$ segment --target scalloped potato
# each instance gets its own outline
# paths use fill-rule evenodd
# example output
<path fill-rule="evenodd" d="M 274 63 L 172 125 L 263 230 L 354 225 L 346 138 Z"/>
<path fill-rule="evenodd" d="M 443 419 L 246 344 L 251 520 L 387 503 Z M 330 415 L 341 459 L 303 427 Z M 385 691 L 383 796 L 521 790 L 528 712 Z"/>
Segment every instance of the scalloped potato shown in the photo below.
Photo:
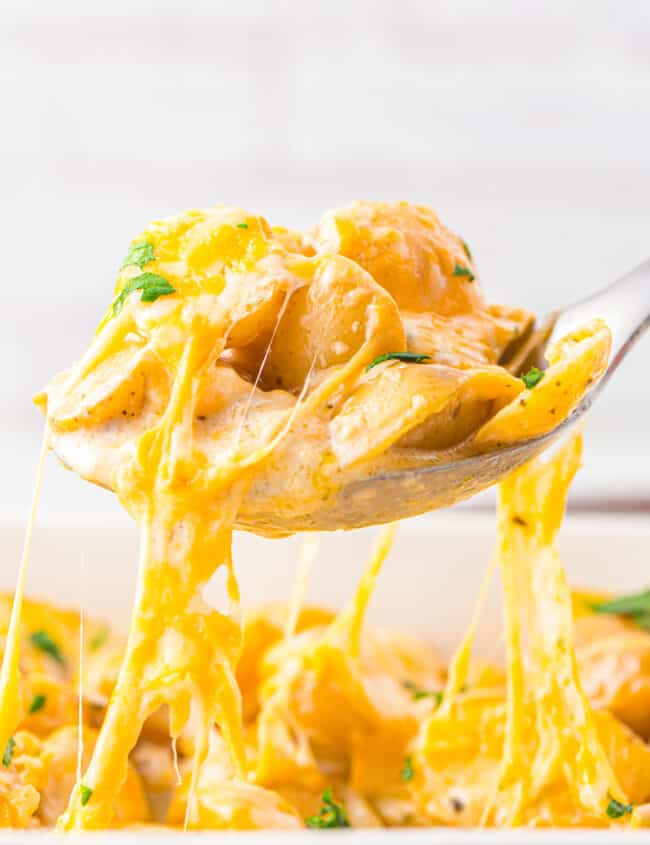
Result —
<path fill-rule="evenodd" d="M 515 377 L 503 364 L 509 348 L 530 331 L 534 317 L 523 309 L 487 304 L 469 248 L 426 207 L 402 203 L 359 202 L 328 213 L 307 233 L 291 232 L 237 208 L 195 209 L 151 224 L 131 243 L 105 316 L 81 361 L 54 379 L 36 399 L 46 416 L 46 443 L 79 475 L 113 490 L 142 530 L 138 585 L 128 640 L 103 645 L 90 660 L 75 733 L 76 659 L 69 647 L 79 633 L 74 620 L 46 609 L 47 629 L 37 631 L 43 656 L 19 667 L 21 588 L 7 635 L 0 689 L 0 736 L 9 738 L 5 779 L 0 781 L 0 818 L 8 824 L 56 823 L 62 831 L 162 822 L 187 829 L 323 828 L 388 824 L 600 824 L 650 798 L 645 746 L 612 715 L 595 716 L 579 682 L 570 635 L 570 602 L 553 542 L 579 449 L 574 442 L 548 466 L 535 462 L 504 483 L 499 519 L 509 652 L 507 669 L 469 666 L 469 637 L 447 670 L 432 647 L 406 635 L 365 630 L 365 611 L 395 530 L 386 526 L 348 607 L 340 615 L 291 608 L 297 630 L 282 633 L 275 609 L 242 622 L 231 550 L 232 530 L 253 495 L 269 508 L 312 509 L 348 481 L 366 478 L 393 461 L 442 463 L 543 434 L 567 417 L 605 370 L 610 348 L 609 329 L 595 320 L 549 350 L 550 367 L 532 381 Z M 534 587 L 544 600 L 528 653 L 522 646 L 520 613 L 531 610 Z M 203 588 L 219 569 L 224 576 L 224 610 L 207 605 Z M 514 506 L 537 516 L 542 531 L 528 534 L 505 516 Z M 79 736 L 85 743 L 80 772 L 73 765 Z M 36 606 L 24 604 L 22 625 L 30 624 Z M 522 575 L 515 573 L 515 552 L 523 556 Z M 635 759 L 634 779 L 620 762 Z M 531 692 L 539 682 L 544 693 L 538 701 Z M 530 765 L 541 786 L 529 783 Z"/>

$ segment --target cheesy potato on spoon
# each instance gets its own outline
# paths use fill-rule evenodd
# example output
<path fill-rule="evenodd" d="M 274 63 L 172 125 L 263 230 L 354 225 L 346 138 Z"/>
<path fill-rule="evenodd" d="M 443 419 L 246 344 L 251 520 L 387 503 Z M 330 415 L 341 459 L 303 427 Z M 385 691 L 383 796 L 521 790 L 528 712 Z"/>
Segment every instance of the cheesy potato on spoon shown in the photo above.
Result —
<path fill-rule="evenodd" d="M 250 768 L 236 668 L 243 646 L 231 552 L 231 532 L 256 501 L 268 512 L 311 511 L 342 485 L 392 465 L 449 460 L 548 432 L 567 416 L 606 367 L 610 335 L 602 322 L 591 323 L 550 350 L 547 373 L 531 372 L 521 379 L 499 364 L 510 345 L 530 328 L 532 316 L 521 310 L 486 305 L 468 247 L 426 208 L 403 203 L 357 203 L 326 215 L 312 231 L 301 234 L 273 228 L 261 217 L 224 207 L 190 211 L 153 224 L 134 240 L 121 267 L 112 301 L 85 355 L 75 366 L 54 379 L 37 399 L 47 416 L 47 439 L 64 463 L 88 479 L 112 488 L 141 527 L 139 582 L 130 633 L 111 699 L 82 782 L 77 782 L 59 825 L 64 829 L 107 827 L 113 818 L 117 799 L 129 773 L 129 756 L 149 719 L 164 707 L 173 741 L 192 729 L 192 763 L 184 809 L 186 827 L 207 815 L 222 818 L 222 808 L 204 806 L 201 776 L 212 759 L 216 724 L 235 780 L 243 783 Z M 324 659 L 342 638 L 352 657 L 331 659 L 355 683 L 354 655 L 359 649 L 361 611 L 352 611 L 313 652 Z M 4 657 L 7 668 L 0 698 L 8 717 L 0 726 L 8 737 L 19 724 L 15 688 L 17 642 L 15 625 Z M 218 568 L 225 570 L 228 611 L 217 611 L 203 600 L 203 588 Z M 284 705 L 271 696 L 264 735 L 271 739 L 283 728 Z M 284 804 L 256 790 L 255 799 L 284 815 Z M 398 717 L 404 736 L 416 726 L 410 717 Z M 259 754 L 260 789 L 265 789 L 264 753 Z M 359 601 L 363 606 L 372 587 L 360 586 Z M 390 545 L 387 540 L 376 556 L 382 561 Z M 264 533 L 264 520 L 252 526 Z"/>

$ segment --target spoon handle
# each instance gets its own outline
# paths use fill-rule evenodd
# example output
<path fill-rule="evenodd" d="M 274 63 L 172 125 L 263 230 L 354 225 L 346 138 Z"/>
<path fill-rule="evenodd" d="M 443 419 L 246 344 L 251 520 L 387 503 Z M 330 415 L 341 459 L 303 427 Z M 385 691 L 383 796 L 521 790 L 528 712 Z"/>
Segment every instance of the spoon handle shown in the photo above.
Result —
<path fill-rule="evenodd" d="M 550 341 L 554 341 L 589 320 L 600 317 L 606 322 L 612 332 L 613 341 L 608 376 L 615 369 L 636 341 L 650 325 L 650 260 L 647 260 L 619 280 L 600 291 L 564 309 L 556 321 Z"/>

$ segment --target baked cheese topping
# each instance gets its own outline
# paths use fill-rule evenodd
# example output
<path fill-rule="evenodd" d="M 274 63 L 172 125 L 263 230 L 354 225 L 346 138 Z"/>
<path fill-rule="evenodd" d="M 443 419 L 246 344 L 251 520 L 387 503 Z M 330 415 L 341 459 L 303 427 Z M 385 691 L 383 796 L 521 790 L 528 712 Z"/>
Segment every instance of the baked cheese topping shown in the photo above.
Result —
<path fill-rule="evenodd" d="M 597 826 L 646 823 L 650 785 L 650 753 L 644 739 L 631 729 L 650 675 L 641 662 L 650 649 L 650 633 L 621 618 L 593 615 L 594 597 L 574 596 L 575 638 L 571 626 L 572 599 L 557 555 L 556 540 L 568 483 L 579 462 L 580 442 L 576 438 L 549 462 L 534 461 L 501 486 L 497 557 L 504 579 L 507 656 L 505 670 L 471 660 L 467 651 L 474 623 L 448 670 L 429 644 L 409 635 L 370 628 L 365 621 L 367 605 L 394 537 L 394 525 L 381 530 L 370 560 L 346 608 L 338 616 L 318 607 L 266 606 L 246 616 L 236 682 L 243 699 L 243 733 L 248 777 L 240 776 L 224 730 L 210 727 L 205 762 L 197 771 L 196 757 L 202 738 L 195 722 L 178 737 L 180 780 L 177 784 L 164 709 L 147 720 L 130 761 L 124 783 L 114 799 L 112 825 L 132 827 L 145 822 L 206 829 L 252 829 L 400 825 L 546 825 Z M 14 826 L 52 825 L 75 785 L 78 615 L 26 600 L 22 622 L 24 708 L 0 773 L 0 822 Z M 87 760 L 97 746 L 94 726 L 107 721 L 106 697 L 116 682 L 124 642 L 103 623 L 88 619 L 84 631 L 86 681 L 83 736 Z M 590 704 L 585 692 L 607 673 L 611 697 L 605 700 L 601 689 Z M 87 770 L 79 788 L 89 807 L 103 794 L 89 785 Z M 0 599 L 0 633 L 8 628 L 11 600 Z M 614 707 L 628 711 L 630 720 L 614 716 Z M 611 657 L 627 656 L 614 672 Z"/>

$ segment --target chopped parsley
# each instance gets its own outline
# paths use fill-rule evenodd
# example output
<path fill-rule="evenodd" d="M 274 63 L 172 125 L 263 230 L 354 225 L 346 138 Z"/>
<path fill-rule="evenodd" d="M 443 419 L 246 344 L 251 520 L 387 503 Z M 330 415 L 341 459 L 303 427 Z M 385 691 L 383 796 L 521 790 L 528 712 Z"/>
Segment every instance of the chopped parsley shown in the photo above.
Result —
<path fill-rule="evenodd" d="M 533 366 L 528 372 L 521 376 L 521 379 L 528 390 L 532 389 L 541 381 L 544 376 L 544 371 L 538 369 L 537 367 Z"/>
<path fill-rule="evenodd" d="M 460 238 L 460 241 L 464 252 L 467 257 L 471 262 L 472 260 L 472 255 L 469 247 L 467 243 L 464 239 Z"/>
<path fill-rule="evenodd" d="M 433 698 L 435 701 L 436 707 L 439 707 L 443 699 L 443 692 L 440 690 L 437 691 L 420 688 L 413 682 L 409 680 L 403 681 L 403 687 L 412 693 L 413 700 L 416 701 L 428 698 Z"/>
<path fill-rule="evenodd" d="M 389 360 L 395 360 L 413 363 L 423 363 L 432 359 L 430 356 L 426 354 L 415 353 L 411 352 L 393 352 L 389 353 L 385 353 L 375 358 L 366 368 L 367 372 L 379 364 Z"/>
<path fill-rule="evenodd" d="M 104 623 L 97 631 L 89 641 L 89 647 L 92 652 L 99 650 L 108 641 L 110 634 L 108 626 Z"/>
<path fill-rule="evenodd" d="M 141 268 L 155 259 L 153 246 L 147 242 L 139 242 L 131 245 L 128 253 L 122 264 L 120 270 L 130 266 L 137 266 Z"/>
<path fill-rule="evenodd" d="M 93 790 L 89 787 L 82 784 L 80 786 L 80 800 L 82 806 L 86 806 L 93 794 Z"/>
<path fill-rule="evenodd" d="M 415 776 L 415 770 L 413 764 L 412 757 L 413 756 L 409 755 L 405 758 L 405 762 L 400 774 L 402 781 L 406 783 L 410 782 Z"/>
<path fill-rule="evenodd" d="M 32 699 L 30 706 L 28 711 L 30 715 L 34 714 L 38 712 L 44 708 L 47 701 L 47 697 L 43 694 L 36 694 Z"/>
<path fill-rule="evenodd" d="M 457 263 L 453 267 L 453 276 L 458 277 L 466 277 L 469 282 L 474 281 L 475 277 L 471 270 Z"/>
<path fill-rule="evenodd" d="M 156 301 L 159 297 L 175 293 L 176 289 L 163 277 L 155 273 L 145 272 L 130 280 L 120 292 L 114 301 L 112 306 L 113 316 L 117 316 L 121 311 L 128 296 L 135 291 L 141 291 L 141 301 L 149 303 Z"/>
<path fill-rule="evenodd" d="M 16 743 L 14 737 L 10 737 L 5 748 L 2 758 L 2 763 L 4 767 L 9 767 L 11 763 L 14 754 L 15 748 Z"/>
<path fill-rule="evenodd" d="M 305 823 L 308 828 L 317 829 L 342 828 L 350 828 L 350 823 L 347 814 L 343 806 L 335 801 L 333 797 L 331 788 L 327 788 L 323 793 L 321 797 L 322 805 L 318 814 L 308 817 Z"/>
<path fill-rule="evenodd" d="M 248 229 L 249 227 L 248 223 L 243 222 L 241 223 L 236 224 L 236 227 L 242 229 Z"/>
<path fill-rule="evenodd" d="M 31 644 L 38 649 L 49 656 L 63 667 L 66 661 L 59 647 L 49 634 L 44 630 L 39 630 L 32 633 L 30 637 Z"/>
<path fill-rule="evenodd" d="M 650 631 L 650 588 L 641 592 L 635 594 L 631 594 L 607 601 L 594 603 L 590 605 L 591 610 L 599 614 L 607 614 L 624 616 L 632 621 L 638 627 Z"/>
<path fill-rule="evenodd" d="M 623 804 L 610 796 L 610 799 L 606 809 L 607 816 L 612 819 L 618 819 L 633 812 L 633 805 L 629 804 Z"/>

